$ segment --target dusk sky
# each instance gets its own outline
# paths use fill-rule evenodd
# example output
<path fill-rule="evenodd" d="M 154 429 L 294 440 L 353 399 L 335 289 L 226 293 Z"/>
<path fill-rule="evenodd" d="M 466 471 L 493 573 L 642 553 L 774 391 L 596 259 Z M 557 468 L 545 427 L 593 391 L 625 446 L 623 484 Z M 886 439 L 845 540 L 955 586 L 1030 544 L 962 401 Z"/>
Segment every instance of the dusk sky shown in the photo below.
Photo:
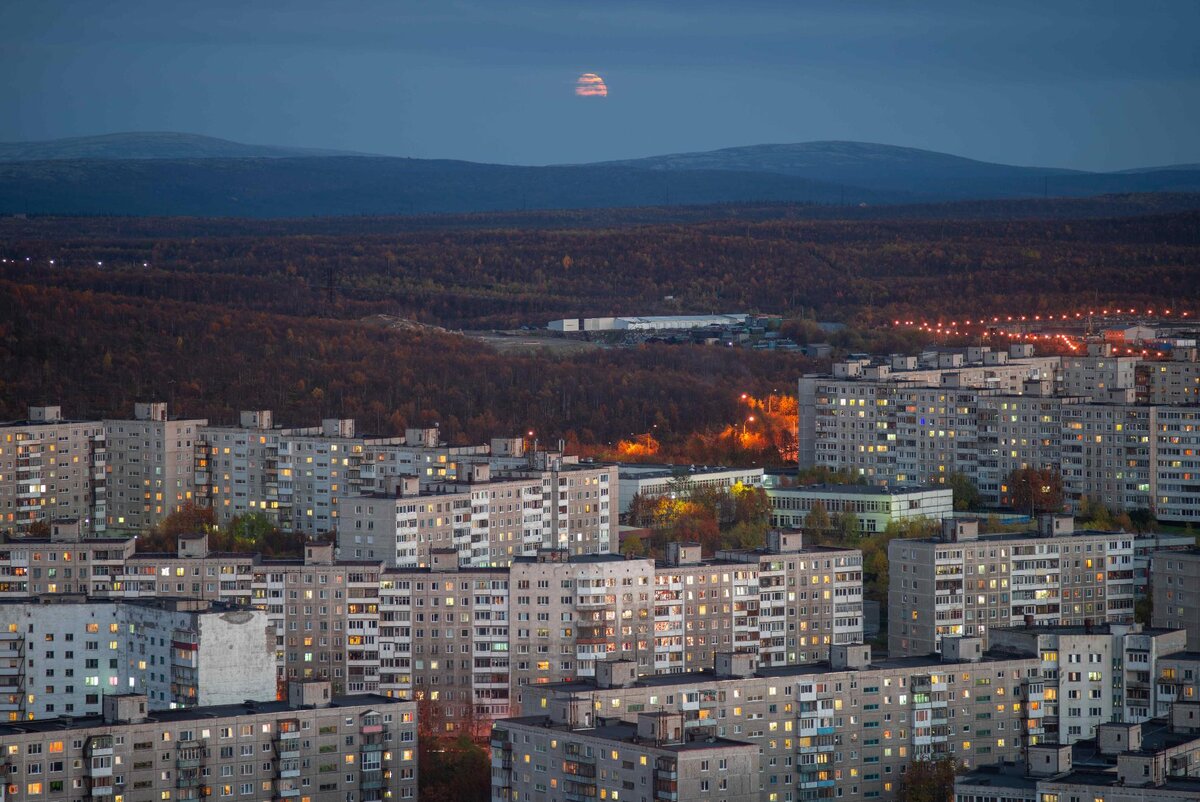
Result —
<path fill-rule="evenodd" d="M 249 2 L 245 0 L 3 0 L 0 14 L 0 142 L 127 131 L 182 131 L 254 143 L 333 148 L 401 156 L 531 164 L 594 161 L 752 144 L 840 139 L 913 146 L 1013 164 L 1104 170 L 1200 161 L 1200 2 L 1119 2 L 1050 0 L 990 2 L 658 2 L 504 2 L 374 0 Z M 601 75 L 608 96 L 575 94 L 582 73 Z"/>

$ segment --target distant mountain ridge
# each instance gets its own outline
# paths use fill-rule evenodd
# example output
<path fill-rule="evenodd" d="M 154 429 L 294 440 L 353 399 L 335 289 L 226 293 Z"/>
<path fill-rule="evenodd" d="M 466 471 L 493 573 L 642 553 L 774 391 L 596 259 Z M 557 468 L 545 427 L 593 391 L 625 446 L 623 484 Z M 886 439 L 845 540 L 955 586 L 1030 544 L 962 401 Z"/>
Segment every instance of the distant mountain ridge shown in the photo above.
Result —
<path fill-rule="evenodd" d="M 251 145 L 208 136 L 171 132 L 134 132 L 38 141 L 0 143 L 0 162 L 88 159 L 123 160 L 130 159 L 256 158 L 277 158 L 369 155 L 337 150 Z"/>
<path fill-rule="evenodd" d="M 304 217 L 318 215 L 379 215 L 674 206 L 733 203 L 778 202 L 849 206 L 1051 197 L 1088 197 L 1106 194 L 1200 192 L 1200 166 L 1181 165 L 1108 173 L 996 164 L 926 150 L 857 142 L 817 142 L 752 146 L 602 163 L 537 167 L 391 157 L 244 144 L 186 133 L 112 134 L 48 142 L 0 144 L 0 213 L 233 217 Z"/>

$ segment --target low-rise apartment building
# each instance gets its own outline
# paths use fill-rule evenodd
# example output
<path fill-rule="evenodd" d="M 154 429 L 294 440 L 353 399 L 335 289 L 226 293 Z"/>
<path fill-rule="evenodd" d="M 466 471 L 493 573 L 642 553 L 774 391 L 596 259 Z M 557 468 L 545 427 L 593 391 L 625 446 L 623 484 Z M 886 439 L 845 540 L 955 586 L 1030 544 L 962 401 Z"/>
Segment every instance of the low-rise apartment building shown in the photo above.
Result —
<path fill-rule="evenodd" d="M 415 799 L 417 786 L 416 705 L 376 695 L 332 696 L 328 682 L 291 684 L 286 701 L 269 701 L 158 711 L 152 710 L 144 694 L 116 693 L 103 696 L 102 715 L 0 725 L 0 760 L 6 780 L 6 798 L 52 802 L 110 797 L 127 802 L 198 801 L 204 798 L 258 800 L 296 799 L 317 802 L 381 802 L 386 799 Z"/>

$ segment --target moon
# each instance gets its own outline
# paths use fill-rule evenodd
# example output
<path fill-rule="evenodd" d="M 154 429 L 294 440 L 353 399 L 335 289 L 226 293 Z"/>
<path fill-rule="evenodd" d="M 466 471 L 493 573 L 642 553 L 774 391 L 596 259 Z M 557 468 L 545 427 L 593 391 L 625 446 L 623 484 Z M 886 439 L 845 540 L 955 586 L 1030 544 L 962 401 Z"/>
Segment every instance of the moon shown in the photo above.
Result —
<path fill-rule="evenodd" d="M 576 82 L 574 92 L 577 97 L 607 97 L 608 93 L 608 88 L 603 78 L 596 73 L 588 72 L 580 75 Z"/>

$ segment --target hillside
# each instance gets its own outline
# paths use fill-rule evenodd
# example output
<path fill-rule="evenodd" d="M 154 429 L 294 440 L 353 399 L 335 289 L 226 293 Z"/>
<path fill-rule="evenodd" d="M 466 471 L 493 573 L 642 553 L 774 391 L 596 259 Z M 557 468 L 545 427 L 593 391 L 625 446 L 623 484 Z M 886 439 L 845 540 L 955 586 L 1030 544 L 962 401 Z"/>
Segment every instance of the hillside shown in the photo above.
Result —
<path fill-rule="evenodd" d="M 0 213 L 96 215 L 232 216 L 258 218 L 357 215 L 452 213 L 506 210 L 628 207 L 762 201 L 834 203 L 885 203 L 903 201 L 903 194 L 861 191 L 790 176 L 740 172 L 695 170 L 668 176 L 656 171 L 622 167 L 521 167 L 453 161 L 368 157 L 313 157 L 309 158 L 89 160 L 60 160 L 0 163 Z"/>
<path fill-rule="evenodd" d="M 119 134 L 49 142 L 0 145 L 0 214 L 145 215 L 260 218 L 488 213 L 529 210 L 606 209 L 785 203 L 849 208 L 899 204 L 936 204 L 966 200 L 1091 197 L 1108 194 L 1200 192 L 1200 168 L 1186 164 L 1108 174 L 1002 165 L 922 150 L 856 142 L 818 142 L 789 145 L 764 145 L 605 163 L 538 167 L 357 155 L 243 144 L 190 134 Z"/>
<path fill-rule="evenodd" d="M 671 154 L 606 164 L 664 171 L 730 170 L 789 175 L 816 181 L 862 187 L 878 192 L 902 192 L 921 199 L 950 199 L 1043 196 L 1083 196 L 1113 192 L 1190 191 L 1200 186 L 1200 168 L 1194 165 L 1179 165 L 1106 173 L 997 164 L 926 150 L 862 142 L 826 141 L 791 144 L 770 144 L 692 153 Z"/>
<path fill-rule="evenodd" d="M 342 151 L 272 146 L 249 145 L 213 137 L 175 132 L 132 132 L 39 141 L 0 143 L 0 162 L 91 159 L 119 160 L 132 159 L 266 158 L 307 157 L 342 155 L 360 155 Z"/>

